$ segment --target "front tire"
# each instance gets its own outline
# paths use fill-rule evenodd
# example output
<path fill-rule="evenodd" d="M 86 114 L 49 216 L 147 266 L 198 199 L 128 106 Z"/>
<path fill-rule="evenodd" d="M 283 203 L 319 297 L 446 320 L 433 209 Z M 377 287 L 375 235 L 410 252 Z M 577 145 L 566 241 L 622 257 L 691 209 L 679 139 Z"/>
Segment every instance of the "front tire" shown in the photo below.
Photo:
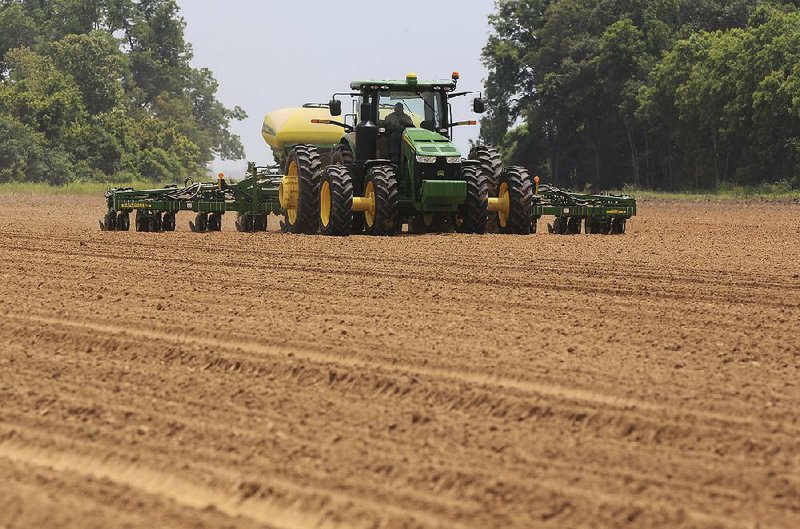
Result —
<path fill-rule="evenodd" d="M 400 230 L 398 198 L 398 185 L 394 166 L 387 165 L 373 165 L 368 169 L 365 184 L 364 196 L 373 201 L 374 206 L 371 211 L 365 212 L 365 222 L 367 234 L 375 236 L 395 235 Z"/>
<path fill-rule="evenodd" d="M 320 229 L 322 234 L 329 236 L 347 236 L 351 234 L 353 219 L 353 188 L 351 175 L 346 167 L 341 165 L 330 165 L 323 171 L 320 189 Z"/>
<path fill-rule="evenodd" d="M 350 147 L 345 144 L 340 144 L 335 147 L 331 156 L 331 164 L 350 167 L 354 162 L 354 155 Z M 351 231 L 352 234 L 359 234 L 363 233 L 365 225 L 365 218 L 363 212 L 353 212 L 353 215 Z M 364 191 L 354 186 L 353 190 L 355 194 L 361 195 Z"/>
<path fill-rule="evenodd" d="M 467 185 L 467 192 L 464 204 L 460 208 L 457 217 L 457 228 L 460 233 L 479 234 L 485 234 L 488 220 L 488 198 L 489 194 L 488 185 L 488 179 L 480 167 L 472 165 L 463 165 L 461 174 Z"/>

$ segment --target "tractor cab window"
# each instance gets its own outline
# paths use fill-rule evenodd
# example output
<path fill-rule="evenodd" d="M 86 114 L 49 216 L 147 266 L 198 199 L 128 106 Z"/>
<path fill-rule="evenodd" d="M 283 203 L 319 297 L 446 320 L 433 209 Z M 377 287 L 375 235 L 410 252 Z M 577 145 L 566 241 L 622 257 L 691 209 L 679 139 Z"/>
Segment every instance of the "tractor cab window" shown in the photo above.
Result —
<path fill-rule="evenodd" d="M 389 115 L 396 111 L 397 104 L 401 102 L 404 113 L 410 117 L 415 127 L 424 128 L 434 131 L 441 125 L 441 111 L 439 99 L 435 93 L 431 92 L 394 91 L 381 94 L 379 114 L 381 120 L 385 120 Z"/>

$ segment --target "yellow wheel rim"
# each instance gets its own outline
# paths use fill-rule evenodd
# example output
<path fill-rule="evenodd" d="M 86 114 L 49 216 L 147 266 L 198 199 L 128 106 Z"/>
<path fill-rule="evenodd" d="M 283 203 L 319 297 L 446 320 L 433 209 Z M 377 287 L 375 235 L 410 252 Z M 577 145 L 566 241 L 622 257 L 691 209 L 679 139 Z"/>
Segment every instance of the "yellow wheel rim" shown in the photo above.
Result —
<path fill-rule="evenodd" d="M 372 181 L 368 181 L 365 188 L 364 196 L 368 203 L 373 206 L 365 211 L 364 210 L 365 219 L 367 226 L 372 227 L 375 221 L 375 208 L 374 210 L 375 194 L 374 185 Z"/>
<path fill-rule="evenodd" d="M 506 206 L 500 208 L 497 213 L 498 215 L 498 220 L 501 227 L 505 228 L 508 224 L 510 198 L 507 182 L 500 183 L 498 198 L 501 205 Z"/>
<path fill-rule="evenodd" d="M 297 219 L 297 210 L 296 206 L 291 208 L 287 208 L 286 211 L 289 223 L 289 224 L 294 225 Z M 287 176 L 299 176 L 299 172 L 297 162 L 293 160 L 290 163 L 287 172 Z"/>
<path fill-rule="evenodd" d="M 330 224 L 331 200 L 330 183 L 327 181 L 323 181 L 320 192 L 320 219 L 323 226 L 326 227 Z"/>

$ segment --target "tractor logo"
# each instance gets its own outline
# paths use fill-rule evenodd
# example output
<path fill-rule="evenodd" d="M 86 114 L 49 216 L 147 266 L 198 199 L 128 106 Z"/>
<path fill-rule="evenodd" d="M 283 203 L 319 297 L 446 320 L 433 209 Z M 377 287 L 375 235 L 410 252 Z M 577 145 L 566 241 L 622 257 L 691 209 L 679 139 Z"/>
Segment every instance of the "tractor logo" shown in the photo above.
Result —
<path fill-rule="evenodd" d="M 274 136 L 276 135 L 276 131 L 269 126 L 265 122 L 262 127 L 262 133 Z"/>

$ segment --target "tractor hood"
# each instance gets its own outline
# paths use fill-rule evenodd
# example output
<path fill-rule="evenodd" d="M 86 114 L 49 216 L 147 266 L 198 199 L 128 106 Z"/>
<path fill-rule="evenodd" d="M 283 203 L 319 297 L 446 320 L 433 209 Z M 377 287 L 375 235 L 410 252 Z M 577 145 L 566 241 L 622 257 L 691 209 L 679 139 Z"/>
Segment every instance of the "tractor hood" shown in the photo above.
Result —
<path fill-rule="evenodd" d="M 404 132 L 403 139 L 413 150 L 416 154 L 426 156 L 437 156 L 460 157 L 461 153 L 450 140 L 439 134 L 426 129 L 416 128 L 407 128 Z"/>

